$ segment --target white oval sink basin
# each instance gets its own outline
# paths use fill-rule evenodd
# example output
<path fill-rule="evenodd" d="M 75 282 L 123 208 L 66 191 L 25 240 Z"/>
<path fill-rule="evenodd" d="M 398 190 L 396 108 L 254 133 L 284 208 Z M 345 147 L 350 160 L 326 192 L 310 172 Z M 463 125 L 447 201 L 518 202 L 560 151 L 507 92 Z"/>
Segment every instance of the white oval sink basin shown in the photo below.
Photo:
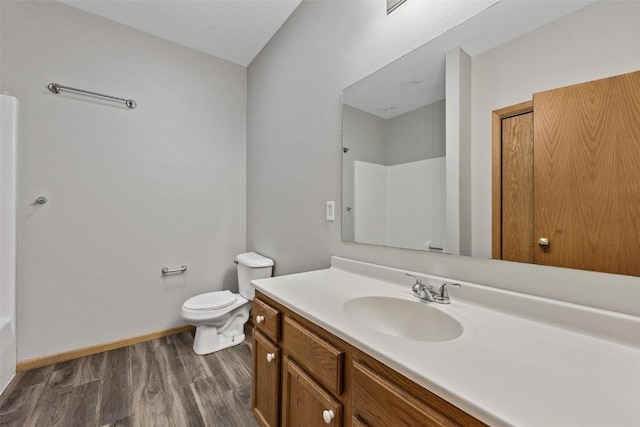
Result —
<path fill-rule="evenodd" d="M 462 325 L 454 318 L 429 303 L 418 301 L 411 301 L 392 297 L 368 296 L 351 299 L 343 304 L 343 310 L 357 321 L 374 330 L 393 336 L 419 341 L 428 341 L 432 342 L 453 340 L 461 335 L 463 331 Z"/>

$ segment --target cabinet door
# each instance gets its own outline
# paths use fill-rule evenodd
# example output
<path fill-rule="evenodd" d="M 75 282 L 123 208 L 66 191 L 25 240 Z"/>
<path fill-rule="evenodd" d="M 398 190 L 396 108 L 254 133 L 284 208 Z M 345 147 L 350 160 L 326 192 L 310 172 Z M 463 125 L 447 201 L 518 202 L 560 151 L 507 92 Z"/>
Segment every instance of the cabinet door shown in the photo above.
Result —
<path fill-rule="evenodd" d="M 283 409 L 283 427 L 342 427 L 342 404 L 327 392 L 301 368 L 293 361 L 285 357 L 284 362 Z"/>
<path fill-rule="evenodd" d="M 254 330 L 253 335 L 253 412 L 262 427 L 275 427 L 279 425 L 280 383 L 280 349 L 259 332 Z"/>

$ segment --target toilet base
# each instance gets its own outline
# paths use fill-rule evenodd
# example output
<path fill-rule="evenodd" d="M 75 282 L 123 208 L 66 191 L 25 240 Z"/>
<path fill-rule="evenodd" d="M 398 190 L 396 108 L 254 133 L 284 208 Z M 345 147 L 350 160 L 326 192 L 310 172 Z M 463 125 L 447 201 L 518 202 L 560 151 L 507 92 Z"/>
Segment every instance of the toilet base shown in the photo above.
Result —
<path fill-rule="evenodd" d="M 218 327 L 204 324 L 197 326 L 194 339 L 193 350 L 197 355 L 205 355 L 240 344 L 245 340 L 245 335 L 243 331 L 226 331 L 223 333 L 218 333 Z"/>

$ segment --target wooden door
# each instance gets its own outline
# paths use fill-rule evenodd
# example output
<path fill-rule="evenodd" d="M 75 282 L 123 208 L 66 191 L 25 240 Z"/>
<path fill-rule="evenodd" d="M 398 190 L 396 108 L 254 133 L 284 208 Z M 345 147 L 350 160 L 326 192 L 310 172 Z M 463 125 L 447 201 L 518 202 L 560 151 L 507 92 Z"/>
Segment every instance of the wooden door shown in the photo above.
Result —
<path fill-rule="evenodd" d="M 317 382 L 291 359 L 285 358 L 284 363 L 283 405 L 283 418 L 282 425 L 288 427 L 342 427 L 342 404 L 321 387 Z"/>
<path fill-rule="evenodd" d="M 534 262 L 533 245 L 533 122 L 532 103 L 530 101 L 494 112 L 494 132 L 498 132 L 497 136 L 498 140 L 494 143 L 494 164 L 493 215 L 493 258 L 528 263 Z"/>
<path fill-rule="evenodd" d="M 279 425 L 280 387 L 280 349 L 267 338 L 258 331 L 253 330 L 253 398 L 253 412 L 262 427 L 276 427 Z"/>
<path fill-rule="evenodd" d="M 540 264 L 640 276 L 640 71 L 627 74 L 534 94 L 534 239 L 549 238 L 550 245 L 546 248 L 535 247 L 534 261 Z"/>

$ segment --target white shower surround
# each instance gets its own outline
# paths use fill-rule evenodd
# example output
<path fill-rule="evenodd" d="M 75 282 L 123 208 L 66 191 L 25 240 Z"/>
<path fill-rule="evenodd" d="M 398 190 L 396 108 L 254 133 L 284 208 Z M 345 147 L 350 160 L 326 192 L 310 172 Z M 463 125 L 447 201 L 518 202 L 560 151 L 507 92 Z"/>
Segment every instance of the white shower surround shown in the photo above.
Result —
<path fill-rule="evenodd" d="M 16 360 L 16 338 L 15 305 L 16 277 L 16 135 L 16 126 L 18 106 L 17 98 L 2 94 L 0 98 L 0 392 L 4 389 L 15 374 Z"/>
<path fill-rule="evenodd" d="M 445 236 L 447 212 L 446 179 L 446 156 L 390 166 L 360 161 L 354 161 L 355 180 L 354 214 L 355 242 L 425 250 L 432 248 L 445 248 Z"/>

